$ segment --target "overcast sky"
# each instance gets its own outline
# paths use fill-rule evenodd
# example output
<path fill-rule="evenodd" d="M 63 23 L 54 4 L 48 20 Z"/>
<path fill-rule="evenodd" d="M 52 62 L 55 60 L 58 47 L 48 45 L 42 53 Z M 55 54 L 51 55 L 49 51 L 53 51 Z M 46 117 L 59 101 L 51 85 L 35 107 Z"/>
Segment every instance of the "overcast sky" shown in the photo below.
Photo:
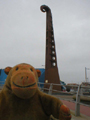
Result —
<path fill-rule="evenodd" d="M 57 58 L 58 68 L 61 81 L 62 80 L 67 83 L 80 83 L 85 80 L 85 67 L 90 68 L 90 0 L 0 0 L 0 68 L 4 68 L 7 66 L 13 66 L 19 63 L 28 63 L 32 65 L 36 68 L 43 68 L 45 64 L 45 55 L 46 23 L 46 13 L 41 12 L 40 7 L 40 6 L 44 4 L 50 7 L 51 9 L 53 20 L 54 33 L 56 48 Z M 87 75 L 89 83 L 90 81 L 90 70 L 87 70 Z"/>

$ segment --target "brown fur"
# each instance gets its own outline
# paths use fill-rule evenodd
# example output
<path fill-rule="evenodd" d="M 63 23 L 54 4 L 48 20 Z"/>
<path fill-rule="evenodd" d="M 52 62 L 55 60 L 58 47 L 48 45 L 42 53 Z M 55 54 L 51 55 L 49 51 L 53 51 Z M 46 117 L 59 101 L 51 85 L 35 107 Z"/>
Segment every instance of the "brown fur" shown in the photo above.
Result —
<path fill-rule="evenodd" d="M 19 64 L 12 68 L 11 69 L 11 70 L 6 68 L 6 69 L 8 76 L 6 80 L 5 84 L 0 94 L 0 120 L 48 120 L 50 119 L 50 115 L 52 115 L 60 120 L 70 120 L 71 118 L 70 112 L 68 108 L 64 106 L 62 102 L 58 99 L 52 96 L 46 94 L 40 91 L 37 86 L 38 76 L 40 76 L 40 71 L 36 71 L 31 65 L 25 64 Z M 24 86 L 31 85 L 33 81 L 37 83 L 36 84 L 32 86 L 29 87 L 19 88 L 13 84 L 13 80 L 14 82 L 14 83 L 20 86 Z M 25 74 L 22 79 L 22 75 L 24 74 L 25 72 Z M 32 79 L 32 82 L 29 81 Z M 28 78 L 26 77 L 27 75 L 28 77 Z M 38 74 L 36 73 L 38 72 Z"/>

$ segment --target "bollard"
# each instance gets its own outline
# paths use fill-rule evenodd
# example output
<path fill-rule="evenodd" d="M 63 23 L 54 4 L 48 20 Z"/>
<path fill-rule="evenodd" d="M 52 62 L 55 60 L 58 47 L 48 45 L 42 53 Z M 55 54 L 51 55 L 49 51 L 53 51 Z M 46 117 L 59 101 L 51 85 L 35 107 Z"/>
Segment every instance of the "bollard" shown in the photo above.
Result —
<path fill-rule="evenodd" d="M 81 85 L 78 86 L 78 91 L 76 95 L 76 99 L 75 110 L 75 114 L 76 116 L 80 116 L 80 96 L 81 92 L 80 87 L 81 89 Z"/>
<path fill-rule="evenodd" d="M 50 85 L 48 94 L 51 95 L 52 95 L 52 91 L 53 85 L 52 82 Z"/>

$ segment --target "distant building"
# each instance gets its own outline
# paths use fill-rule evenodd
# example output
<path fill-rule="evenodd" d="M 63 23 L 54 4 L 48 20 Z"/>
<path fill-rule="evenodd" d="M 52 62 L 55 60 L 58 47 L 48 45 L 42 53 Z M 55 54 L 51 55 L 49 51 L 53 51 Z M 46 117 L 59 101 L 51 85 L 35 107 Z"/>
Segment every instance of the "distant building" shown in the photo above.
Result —
<path fill-rule="evenodd" d="M 44 83 L 45 77 L 45 69 L 43 68 L 35 68 L 38 69 L 41 71 L 41 75 L 38 80 L 40 81 L 38 82 Z M 41 89 L 43 86 L 44 88 L 44 84 L 40 84 Z"/>
<path fill-rule="evenodd" d="M 74 91 L 77 91 L 79 84 L 73 83 L 68 83 L 66 87 L 66 89 L 68 92 L 72 91 L 70 92 Z"/>
<path fill-rule="evenodd" d="M 86 86 L 90 86 L 90 82 L 82 82 L 81 85 Z"/>
<path fill-rule="evenodd" d="M 0 69 L 0 87 L 1 89 L 4 84 L 7 76 L 4 71 L 4 69 Z"/>
<path fill-rule="evenodd" d="M 86 88 L 82 88 L 82 91 L 85 92 L 89 92 L 89 96 L 90 95 L 90 82 L 82 82 L 81 85 Z M 87 88 L 88 86 L 89 88 Z"/>
<path fill-rule="evenodd" d="M 78 85 L 80 84 L 73 83 L 69 83 L 66 85 Z"/>

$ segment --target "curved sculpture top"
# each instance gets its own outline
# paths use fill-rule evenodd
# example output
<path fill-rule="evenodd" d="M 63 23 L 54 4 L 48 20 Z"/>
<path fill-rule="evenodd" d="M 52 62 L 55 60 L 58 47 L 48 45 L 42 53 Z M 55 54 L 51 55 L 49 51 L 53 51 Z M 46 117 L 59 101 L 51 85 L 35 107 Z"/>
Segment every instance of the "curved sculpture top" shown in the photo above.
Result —
<path fill-rule="evenodd" d="M 48 6 L 44 5 L 43 4 L 40 8 L 42 12 L 46 12 L 46 61 L 45 68 L 48 69 L 52 67 L 57 67 L 56 53 L 55 46 L 54 33 L 53 26 L 52 17 L 51 10 Z"/>
<path fill-rule="evenodd" d="M 44 5 L 43 4 L 40 8 L 42 12 L 46 12 L 50 10 L 50 8 L 48 6 Z"/>

